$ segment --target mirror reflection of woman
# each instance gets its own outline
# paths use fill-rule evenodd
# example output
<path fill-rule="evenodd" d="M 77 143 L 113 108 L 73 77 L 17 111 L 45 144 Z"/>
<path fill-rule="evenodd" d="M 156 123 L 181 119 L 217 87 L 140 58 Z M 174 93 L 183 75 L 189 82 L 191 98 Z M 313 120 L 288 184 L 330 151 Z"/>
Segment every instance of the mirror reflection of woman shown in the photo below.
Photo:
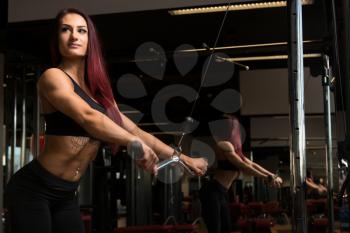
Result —
<path fill-rule="evenodd" d="M 327 188 L 321 183 L 316 183 L 311 169 L 309 168 L 308 167 L 307 172 L 306 180 L 307 192 L 308 196 L 314 198 L 325 197 L 327 193 Z"/>
<path fill-rule="evenodd" d="M 284 181 L 278 176 L 270 172 L 258 164 L 250 160 L 243 155 L 240 128 L 240 124 L 237 118 L 227 114 L 221 122 L 223 124 L 214 133 L 214 138 L 216 142 L 215 150 L 217 163 L 217 167 L 214 172 L 213 177 L 210 181 L 201 188 L 200 193 L 202 208 L 202 216 L 206 224 L 209 233 L 227 233 L 231 232 L 231 220 L 229 206 L 228 191 L 232 184 L 239 176 L 241 172 L 245 174 L 266 179 L 271 186 L 280 187 Z"/>

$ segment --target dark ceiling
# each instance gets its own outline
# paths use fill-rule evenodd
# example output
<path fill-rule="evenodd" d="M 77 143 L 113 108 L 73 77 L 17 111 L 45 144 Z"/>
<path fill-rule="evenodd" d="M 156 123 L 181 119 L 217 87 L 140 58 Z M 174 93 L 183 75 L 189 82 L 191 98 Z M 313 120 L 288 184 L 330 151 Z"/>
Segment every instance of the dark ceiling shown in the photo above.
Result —
<path fill-rule="evenodd" d="M 132 57 L 136 48 L 146 41 L 153 41 L 159 44 L 167 51 L 172 51 L 181 44 L 187 43 L 197 48 L 202 47 L 203 41 L 210 46 L 213 46 L 225 13 L 200 14 L 176 16 L 171 16 L 167 10 L 124 13 L 92 16 L 102 39 L 105 52 L 110 58 Z M 225 46 L 264 43 L 288 41 L 288 21 L 287 8 L 272 8 L 267 9 L 236 11 L 229 11 L 218 42 L 218 46 Z M 51 24 L 51 20 L 44 20 L 35 22 L 13 23 L 9 24 L 7 38 L 8 44 L 8 48 L 26 52 L 35 56 L 42 57 L 46 55 L 48 40 L 50 34 Z M 316 0 L 315 4 L 309 5 L 303 7 L 303 25 L 304 40 L 322 40 L 327 36 L 326 31 L 326 22 L 325 11 L 321 0 Z"/>
<path fill-rule="evenodd" d="M 189 44 L 196 48 L 202 48 L 205 42 L 209 47 L 213 46 L 225 13 L 202 14 L 178 16 L 172 16 L 165 10 L 92 16 L 100 35 L 116 95 L 117 101 L 138 110 L 144 114 L 140 122 L 153 122 L 150 115 L 151 106 L 156 94 L 165 87 L 174 84 L 183 84 L 198 90 L 200 86 L 204 61 L 208 58 L 210 51 L 200 52 L 198 61 L 191 71 L 182 77 L 177 70 L 172 59 L 173 52 L 180 44 Z M 289 32 L 287 8 L 274 8 L 257 10 L 235 11 L 228 12 L 217 46 L 226 46 L 281 42 L 288 41 Z M 52 21 L 42 21 L 15 23 L 9 24 L 7 28 L 7 46 L 9 67 L 8 72 L 12 72 L 11 64 L 16 64 L 20 61 L 42 68 L 49 66 L 48 43 Z M 200 96 L 193 111 L 193 100 L 191 103 L 179 96 L 169 100 L 166 109 L 169 119 L 175 122 L 179 122 L 192 113 L 193 118 L 207 120 L 223 114 L 209 105 L 224 86 L 229 86 L 238 90 L 238 72 L 236 72 L 233 79 L 221 85 L 201 89 Z M 328 17 L 322 0 L 316 0 L 315 4 L 303 7 L 303 30 L 304 40 L 311 40 L 315 42 L 304 45 L 305 52 L 315 52 L 322 53 L 328 44 L 327 23 Z M 136 49 L 144 43 L 150 41 L 157 43 L 164 49 L 167 61 L 164 77 L 160 80 L 148 76 L 133 62 Z M 138 77 L 145 88 L 147 95 L 137 98 L 127 98 L 119 94 L 117 88 L 119 77 L 127 73 L 134 74 Z M 221 51 L 232 57 L 279 54 L 287 54 L 287 45 L 265 47 L 232 49 Z M 272 61 L 244 62 L 253 69 L 281 67 L 287 67 L 287 60 L 283 61 Z M 152 127 L 152 131 L 158 130 Z M 236 70 L 241 69 L 236 66 Z"/>

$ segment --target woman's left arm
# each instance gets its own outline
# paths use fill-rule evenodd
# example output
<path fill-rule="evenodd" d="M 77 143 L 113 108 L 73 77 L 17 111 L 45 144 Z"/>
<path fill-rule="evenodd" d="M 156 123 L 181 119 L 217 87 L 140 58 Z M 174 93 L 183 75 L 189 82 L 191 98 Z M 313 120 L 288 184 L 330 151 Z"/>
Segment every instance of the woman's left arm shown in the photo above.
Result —
<path fill-rule="evenodd" d="M 245 161 L 246 159 L 248 163 L 252 163 L 251 164 L 254 168 L 258 170 L 262 173 L 269 176 L 273 176 L 276 175 L 272 173 L 264 168 L 258 164 L 252 161 L 245 157 Z"/>
<path fill-rule="evenodd" d="M 252 161 L 245 157 L 246 162 L 251 164 L 251 166 L 252 166 L 257 170 L 264 174 L 273 178 L 273 182 L 279 186 L 283 183 L 283 181 L 281 177 L 280 177 L 276 174 L 272 173 L 264 168 L 258 164 Z"/>
<path fill-rule="evenodd" d="M 121 113 L 123 123 L 123 127 L 128 131 L 134 135 L 139 137 L 150 147 L 155 151 L 158 157 L 165 159 L 169 158 L 174 155 L 174 149 L 164 143 L 160 140 L 154 136 L 146 132 L 141 129 L 133 122 L 127 117 Z M 187 165 L 198 175 L 204 175 L 207 169 L 208 164 L 206 160 L 202 158 L 192 158 L 184 154 L 181 154 L 180 157 L 183 162 Z"/>

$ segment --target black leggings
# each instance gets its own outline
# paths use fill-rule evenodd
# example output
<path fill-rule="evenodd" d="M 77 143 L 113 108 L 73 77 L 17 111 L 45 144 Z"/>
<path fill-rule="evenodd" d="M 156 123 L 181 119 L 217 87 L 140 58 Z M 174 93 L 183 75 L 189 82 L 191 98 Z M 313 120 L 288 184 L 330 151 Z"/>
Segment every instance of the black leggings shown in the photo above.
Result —
<path fill-rule="evenodd" d="M 200 196 L 202 208 L 202 216 L 207 227 L 209 233 L 229 233 L 231 229 L 231 220 L 229 206 L 228 196 L 227 192 L 228 190 L 215 180 L 212 180 L 207 183 L 203 185 L 200 191 Z"/>
<path fill-rule="evenodd" d="M 53 175 L 43 168 L 37 160 L 33 160 L 12 176 L 10 181 L 7 186 L 5 196 L 7 212 L 9 232 L 14 233 L 84 233 L 83 223 L 81 219 L 76 190 L 79 183 L 65 181 Z"/>

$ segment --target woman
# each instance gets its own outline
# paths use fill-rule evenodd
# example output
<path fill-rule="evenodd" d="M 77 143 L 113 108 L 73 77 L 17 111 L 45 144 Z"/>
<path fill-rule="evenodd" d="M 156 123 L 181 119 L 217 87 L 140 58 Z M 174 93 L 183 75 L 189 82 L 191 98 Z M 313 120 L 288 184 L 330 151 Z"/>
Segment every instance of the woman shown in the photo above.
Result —
<path fill-rule="evenodd" d="M 323 197 L 327 194 L 327 188 L 323 185 L 320 182 L 319 184 L 315 182 L 315 180 L 313 176 L 312 169 L 308 168 L 307 171 L 306 181 L 307 191 L 307 195 L 309 198 L 316 199 Z"/>
<path fill-rule="evenodd" d="M 226 116 L 221 122 L 223 123 L 219 130 L 213 131 L 213 135 L 216 142 L 216 146 L 215 151 L 216 153 L 217 167 L 214 172 L 213 177 L 210 181 L 201 188 L 200 193 L 202 205 L 202 216 L 206 224 L 209 233 L 229 233 L 231 230 L 231 221 L 228 196 L 227 192 L 231 185 L 241 172 L 254 176 L 264 178 L 272 185 L 276 187 L 280 187 L 282 183 L 282 179 L 276 175 L 268 171 L 259 165 L 249 160 L 243 155 L 240 131 L 240 124 L 237 118 L 230 116 Z"/>
<path fill-rule="evenodd" d="M 73 233 L 81 233 L 83 230 L 76 193 L 79 181 L 88 165 L 95 157 L 102 141 L 111 144 L 115 151 L 121 146 L 126 146 L 131 142 L 136 140 L 142 143 L 144 156 L 136 162 L 142 168 L 155 172 L 158 159 L 157 155 L 161 155 L 165 158 L 173 155 L 174 150 L 153 136 L 141 130 L 134 123 L 118 110 L 108 79 L 94 25 L 87 15 L 75 9 L 64 9 L 57 15 L 55 32 L 52 49 L 53 57 L 58 67 L 46 70 L 39 79 L 37 86 L 46 123 L 46 144 L 44 150 L 39 157 L 28 164 L 12 176 L 7 188 L 7 205 L 11 230 L 15 233 L 27 232 L 44 233 L 56 232 Z M 203 158 L 193 159 L 181 153 L 181 159 L 200 176 L 206 172 L 207 163 Z"/>

